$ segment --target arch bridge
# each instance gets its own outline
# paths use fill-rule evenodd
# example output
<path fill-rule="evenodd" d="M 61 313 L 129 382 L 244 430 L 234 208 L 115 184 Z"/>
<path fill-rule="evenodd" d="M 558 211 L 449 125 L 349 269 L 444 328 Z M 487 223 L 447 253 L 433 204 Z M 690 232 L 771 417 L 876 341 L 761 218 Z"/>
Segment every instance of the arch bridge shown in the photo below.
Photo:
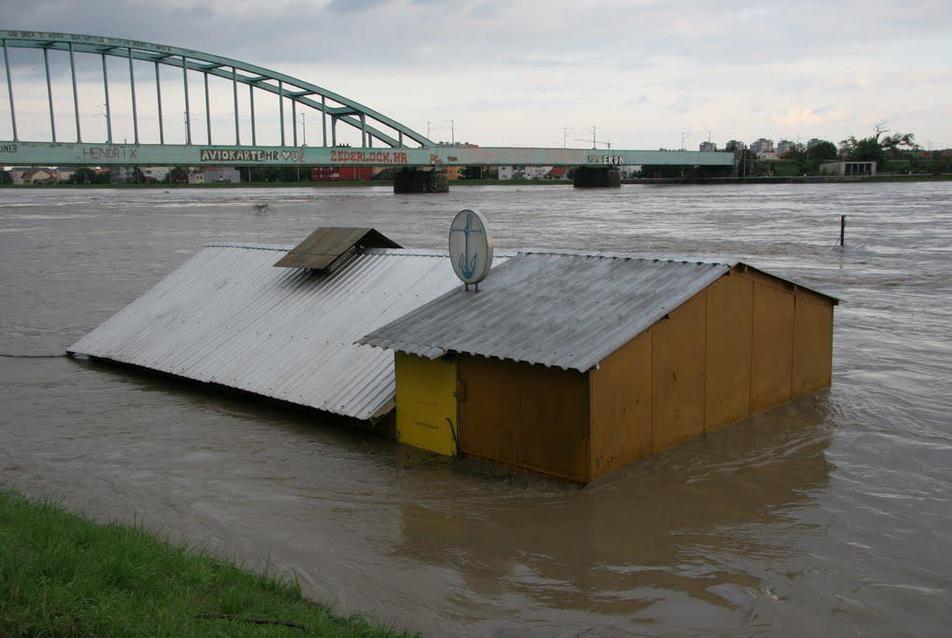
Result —
<path fill-rule="evenodd" d="M 678 151 L 609 150 L 553 148 L 482 147 L 437 143 L 402 123 L 352 99 L 315 84 L 256 65 L 200 51 L 141 41 L 80 34 L 0 30 L 11 139 L 0 139 L 0 165 L 67 166 L 143 166 L 166 165 L 207 166 L 263 165 L 286 166 L 386 166 L 398 169 L 397 190 L 444 190 L 430 178 L 446 166 L 487 165 L 532 165 L 584 167 L 581 173 L 596 177 L 590 185 L 611 185 L 600 178 L 618 165 L 677 165 L 733 167 L 733 153 Z M 32 49 L 42 51 L 49 122 L 49 139 L 24 141 L 18 133 L 16 83 L 10 59 L 10 49 Z M 84 136 L 75 60 L 80 56 L 100 57 L 105 135 L 94 140 Z M 71 86 L 73 125 L 66 138 L 58 130 L 50 68 L 50 52 L 67 56 Z M 115 96 L 110 81 L 109 58 L 120 58 L 129 71 L 126 78 L 132 129 L 132 142 L 114 140 Z M 218 78 L 231 83 L 230 108 L 233 114 L 233 131 L 214 131 L 220 138 L 230 137 L 227 144 L 215 143 L 209 78 Z M 180 77 L 184 102 L 184 143 L 170 143 L 168 130 L 169 104 L 163 105 L 162 88 L 171 73 Z M 278 101 L 279 144 L 260 145 L 255 98 L 269 95 Z M 154 140 L 146 143 L 140 112 L 142 63 L 151 66 L 149 93 L 155 93 L 156 128 L 147 133 Z M 298 112 L 316 114 L 320 119 L 320 145 L 308 145 L 299 137 Z M 360 137 L 357 147 L 343 143 L 338 130 L 341 124 Z M 201 77 L 201 99 L 196 101 L 192 86 L 196 77 Z M 195 117 L 204 119 L 203 132 L 192 130 Z M 246 120 L 242 121 L 241 104 L 246 101 Z M 288 114 L 293 124 L 287 127 Z"/>

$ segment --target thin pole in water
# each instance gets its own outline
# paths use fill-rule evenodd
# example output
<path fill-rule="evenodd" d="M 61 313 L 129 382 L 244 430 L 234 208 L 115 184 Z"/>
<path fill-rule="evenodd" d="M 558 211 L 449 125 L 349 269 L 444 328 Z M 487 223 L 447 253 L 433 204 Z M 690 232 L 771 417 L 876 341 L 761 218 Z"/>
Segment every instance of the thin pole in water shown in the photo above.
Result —
<path fill-rule="evenodd" d="M 840 245 L 842 248 L 845 244 L 845 233 L 846 219 L 846 215 L 840 215 Z"/>

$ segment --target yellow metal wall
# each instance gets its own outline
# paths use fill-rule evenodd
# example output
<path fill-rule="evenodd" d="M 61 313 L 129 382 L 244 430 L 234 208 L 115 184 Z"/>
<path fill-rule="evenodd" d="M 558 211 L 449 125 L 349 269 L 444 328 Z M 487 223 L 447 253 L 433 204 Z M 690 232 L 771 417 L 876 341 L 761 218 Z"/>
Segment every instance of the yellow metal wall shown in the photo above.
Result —
<path fill-rule="evenodd" d="M 755 272 L 732 271 L 601 362 L 598 369 L 590 371 L 591 473 L 593 479 L 611 470 L 775 406 L 791 398 L 829 386 L 831 377 L 833 309 L 831 301 Z"/>
<path fill-rule="evenodd" d="M 703 291 L 684 304 L 650 329 L 652 340 L 652 451 L 657 452 L 689 440 L 703 433 L 705 401 L 706 297 Z"/>
<path fill-rule="evenodd" d="M 457 404 L 455 396 L 457 377 L 457 365 L 454 360 L 444 359 L 432 360 L 397 352 L 395 356 L 396 380 L 396 435 L 398 441 L 449 456 L 456 455 Z"/>
<path fill-rule="evenodd" d="M 705 290 L 707 300 L 706 345 L 705 431 L 709 431 L 748 416 L 750 408 L 750 384 L 753 312 L 753 280 L 737 275 L 730 275 L 719 279 Z"/>
<path fill-rule="evenodd" d="M 581 373 L 537 365 L 471 356 L 461 356 L 459 360 L 459 377 L 464 395 L 459 404 L 460 422 L 460 446 L 463 453 L 580 482 L 589 482 L 590 451 L 588 378 Z"/>
<path fill-rule="evenodd" d="M 754 281 L 753 319 L 753 336 L 751 366 L 751 413 L 757 413 L 791 399 L 794 323 L 794 295 L 792 291 L 784 290 L 769 283 Z"/>
<path fill-rule="evenodd" d="M 792 395 L 796 396 L 829 387 L 831 383 L 833 322 L 833 305 L 808 294 L 796 294 L 796 303 Z"/>
<path fill-rule="evenodd" d="M 651 335 L 647 330 L 601 362 L 598 368 L 589 372 L 591 416 L 591 474 L 593 478 L 638 459 L 649 456 L 652 452 L 652 422 Z"/>

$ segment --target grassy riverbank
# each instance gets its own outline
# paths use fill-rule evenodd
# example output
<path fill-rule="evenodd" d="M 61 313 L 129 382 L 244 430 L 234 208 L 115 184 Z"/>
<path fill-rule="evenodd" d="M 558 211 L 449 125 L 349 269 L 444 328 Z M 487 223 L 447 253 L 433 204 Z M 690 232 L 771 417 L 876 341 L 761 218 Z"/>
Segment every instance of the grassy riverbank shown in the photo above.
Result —
<path fill-rule="evenodd" d="M 361 617 L 337 617 L 327 606 L 304 600 L 297 585 L 253 573 L 178 545 L 167 543 L 137 527 L 97 523 L 51 504 L 32 502 L 12 492 L 0 490 L 0 636 L 212 636 L 369 636 L 387 638 L 406 635 L 371 624 Z"/>

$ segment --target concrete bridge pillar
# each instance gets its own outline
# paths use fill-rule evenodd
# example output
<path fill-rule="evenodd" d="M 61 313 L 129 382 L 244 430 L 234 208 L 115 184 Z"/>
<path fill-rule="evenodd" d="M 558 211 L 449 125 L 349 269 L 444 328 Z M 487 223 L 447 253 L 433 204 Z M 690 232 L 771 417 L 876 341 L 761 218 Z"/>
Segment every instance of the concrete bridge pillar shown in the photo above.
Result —
<path fill-rule="evenodd" d="M 574 179 L 574 187 L 579 188 L 608 188 L 621 186 L 621 178 L 620 169 L 608 166 L 603 167 L 599 166 L 580 166 L 575 168 Z"/>
<path fill-rule="evenodd" d="M 397 170 L 394 174 L 394 182 L 393 187 L 394 193 L 443 193 L 449 191 L 448 177 L 446 169 L 436 168 L 419 168 L 407 167 Z"/>

